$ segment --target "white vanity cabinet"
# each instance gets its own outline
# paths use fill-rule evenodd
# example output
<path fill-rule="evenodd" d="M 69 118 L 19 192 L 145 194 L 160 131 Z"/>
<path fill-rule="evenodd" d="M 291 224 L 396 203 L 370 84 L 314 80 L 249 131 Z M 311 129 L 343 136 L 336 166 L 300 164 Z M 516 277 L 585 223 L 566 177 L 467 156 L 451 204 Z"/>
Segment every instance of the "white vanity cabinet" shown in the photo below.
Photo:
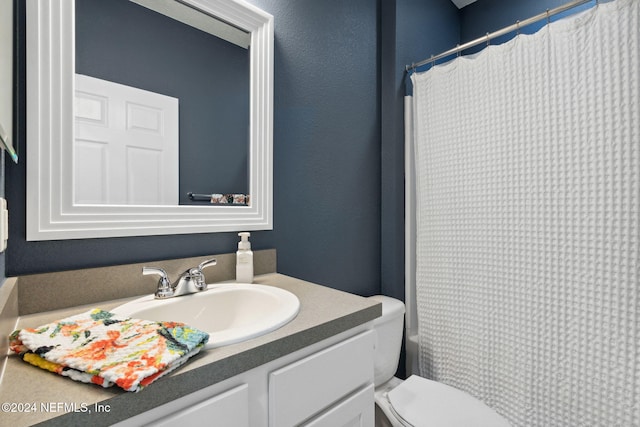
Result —
<path fill-rule="evenodd" d="M 346 407 L 342 409 L 337 408 L 336 402 L 341 402 L 346 397 L 359 392 L 373 381 L 373 349 L 372 330 L 353 337 L 270 373 L 269 378 L 269 427 L 284 427 L 297 425 L 335 404 L 335 410 L 341 413 L 347 411 Z M 315 425 L 327 425 L 322 423 Z M 373 413 L 373 403 L 371 409 Z"/>
<path fill-rule="evenodd" d="M 374 405 L 373 368 L 374 334 L 369 325 L 364 325 L 317 343 L 171 402 L 116 424 L 120 427 L 148 425 L 159 426 L 186 426 L 283 427 L 304 425 L 318 427 L 369 427 L 374 425 Z"/>

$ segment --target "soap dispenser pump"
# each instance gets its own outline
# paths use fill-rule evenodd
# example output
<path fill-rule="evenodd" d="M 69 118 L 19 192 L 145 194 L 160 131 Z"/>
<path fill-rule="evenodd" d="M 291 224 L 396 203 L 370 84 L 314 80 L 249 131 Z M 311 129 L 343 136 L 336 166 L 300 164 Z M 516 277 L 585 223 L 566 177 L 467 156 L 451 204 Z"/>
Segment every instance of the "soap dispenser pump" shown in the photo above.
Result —
<path fill-rule="evenodd" d="M 242 232 L 237 234 L 241 237 L 241 241 L 238 244 L 238 250 L 236 254 L 236 282 L 243 283 L 252 283 L 254 274 L 253 263 L 253 253 L 251 250 L 251 244 L 249 240 L 250 232 Z"/>

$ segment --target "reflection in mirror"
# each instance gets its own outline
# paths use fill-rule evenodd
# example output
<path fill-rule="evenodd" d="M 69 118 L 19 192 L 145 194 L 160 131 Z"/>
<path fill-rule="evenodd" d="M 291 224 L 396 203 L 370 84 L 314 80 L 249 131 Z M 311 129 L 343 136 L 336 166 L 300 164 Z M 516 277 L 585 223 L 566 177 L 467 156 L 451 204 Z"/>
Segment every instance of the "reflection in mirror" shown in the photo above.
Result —
<path fill-rule="evenodd" d="M 128 204 L 141 205 L 208 204 L 211 200 L 190 198 L 188 194 L 249 194 L 249 157 L 250 51 L 201 30 L 168 17 L 128 0 L 76 0 L 76 80 L 74 156 L 74 203 L 113 205 Z M 196 21 L 202 29 L 212 18 L 179 3 L 155 0 L 155 4 L 182 8 L 181 14 Z"/>

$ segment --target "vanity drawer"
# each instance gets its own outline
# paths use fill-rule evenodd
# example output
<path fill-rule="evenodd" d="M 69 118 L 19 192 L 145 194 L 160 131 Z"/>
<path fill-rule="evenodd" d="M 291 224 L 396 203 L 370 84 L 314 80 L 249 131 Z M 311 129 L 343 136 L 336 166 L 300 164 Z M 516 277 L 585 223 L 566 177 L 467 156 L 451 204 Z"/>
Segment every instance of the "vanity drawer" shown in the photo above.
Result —
<path fill-rule="evenodd" d="M 296 425 L 326 409 L 341 399 L 373 381 L 373 353 L 374 331 L 366 331 L 308 357 L 270 373 L 269 378 L 269 426 L 274 427 L 283 427 Z"/>
<path fill-rule="evenodd" d="M 369 384 L 368 386 L 345 399 L 343 402 L 331 408 L 324 413 L 304 424 L 304 427 L 369 427 L 374 425 L 375 421 L 374 384 Z"/>
<path fill-rule="evenodd" d="M 112 425 L 114 427 L 135 427 L 144 426 L 163 427 L 209 425 L 216 425 L 240 427 L 249 427 L 250 406 L 249 401 L 249 384 L 242 384 L 222 392 L 218 391 L 217 384 L 199 391 L 189 394 L 171 402 L 142 413 Z M 215 420 L 215 424 L 211 424 L 211 420 Z"/>
<path fill-rule="evenodd" d="M 188 426 L 205 425 L 215 419 L 215 425 L 222 425 L 242 427 L 249 427 L 249 390 L 247 384 L 243 384 L 225 392 L 208 398 L 198 403 L 175 412 L 169 416 L 154 421 L 148 426 L 161 427 L 172 427 L 178 425 Z"/>

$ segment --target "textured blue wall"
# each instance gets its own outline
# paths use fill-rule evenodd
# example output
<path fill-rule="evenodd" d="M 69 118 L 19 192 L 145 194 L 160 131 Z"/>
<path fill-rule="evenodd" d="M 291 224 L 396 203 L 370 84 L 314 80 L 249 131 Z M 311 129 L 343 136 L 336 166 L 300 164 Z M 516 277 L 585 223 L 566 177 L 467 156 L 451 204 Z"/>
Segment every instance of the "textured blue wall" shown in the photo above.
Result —
<path fill-rule="evenodd" d="M 404 108 L 405 83 L 407 78 L 404 66 L 418 61 L 457 44 L 460 30 L 458 22 L 458 10 L 450 0 L 382 0 L 381 9 L 381 53 L 382 105 L 381 132 L 382 172 L 381 201 L 382 205 L 381 222 L 382 237 L 381 246 L 381 292 L 404 300 Z"/>
<path fill-rule="evenodd" d="M 380 288 L 380 138 L 377 41 L 378 5 L 377 0 L 295 0 L 250 0 L 255 4 L 275 16 L 275 65 L 274 158 L 275 214 L 273 244 L 278 249 L 278 269 L 283 273 L 365 295 L 378 293 Z"/>

